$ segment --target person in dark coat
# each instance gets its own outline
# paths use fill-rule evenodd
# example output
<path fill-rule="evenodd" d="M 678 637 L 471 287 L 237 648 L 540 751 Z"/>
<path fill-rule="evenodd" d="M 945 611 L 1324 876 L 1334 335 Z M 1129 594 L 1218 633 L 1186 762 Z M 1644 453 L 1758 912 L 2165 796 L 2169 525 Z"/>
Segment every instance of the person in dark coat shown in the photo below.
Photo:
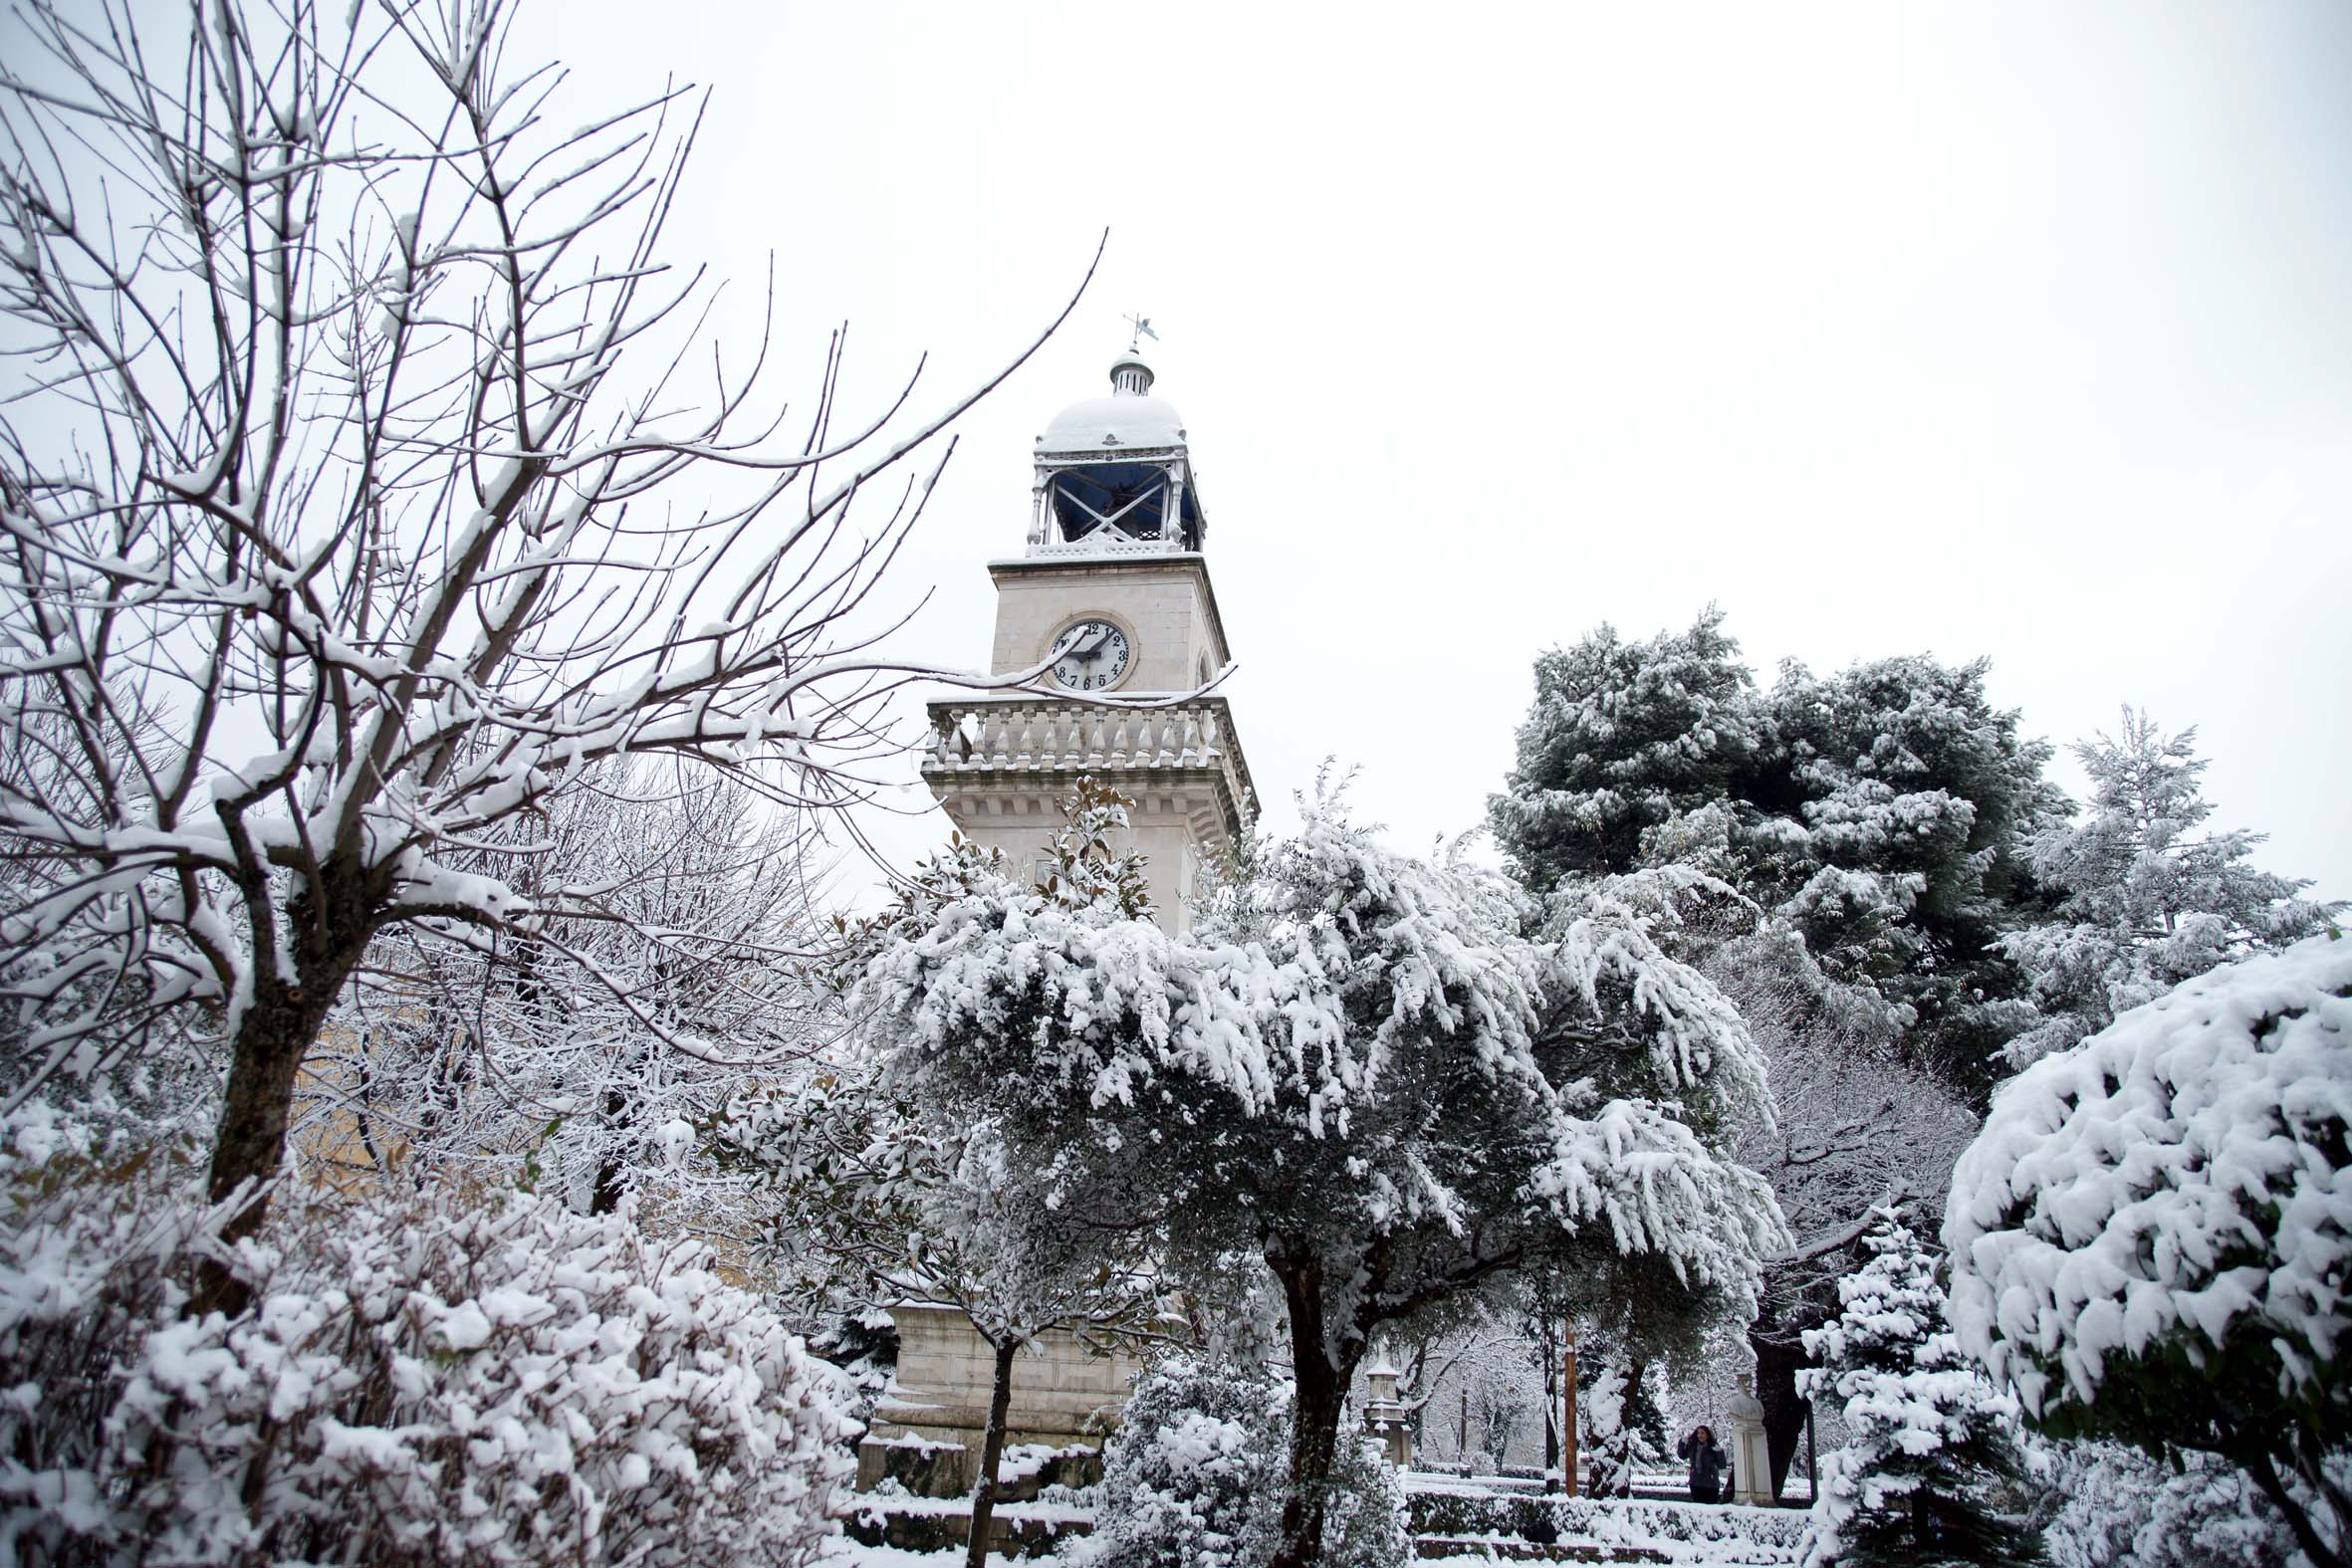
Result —
<path fill-rule="evenodd" d="M 1722 1501 L 1726 1459 L 1722 1450 L 1717 1446 L 1711 1427 L 1702 1424 L 1677 1444 L 1677 1454 L 1689 1460 L 1689 1487 L 1692 1501 L 1712 1504 Z"/>

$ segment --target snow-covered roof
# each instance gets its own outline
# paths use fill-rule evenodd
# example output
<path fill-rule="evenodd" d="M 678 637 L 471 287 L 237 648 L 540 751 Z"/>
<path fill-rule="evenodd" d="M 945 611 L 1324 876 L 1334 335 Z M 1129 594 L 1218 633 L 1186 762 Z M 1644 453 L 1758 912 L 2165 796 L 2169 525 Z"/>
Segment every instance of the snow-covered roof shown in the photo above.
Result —
<path fill-rule="evenodd" d="M 1088 453 L 1179 446 L 1185 442 L 1182 416 L 1168 401 L 1150 396 L 1114 395 L 1083 399 L 1068 406 L 1055 417 L 1037 446 L 1041 454 Z"/>

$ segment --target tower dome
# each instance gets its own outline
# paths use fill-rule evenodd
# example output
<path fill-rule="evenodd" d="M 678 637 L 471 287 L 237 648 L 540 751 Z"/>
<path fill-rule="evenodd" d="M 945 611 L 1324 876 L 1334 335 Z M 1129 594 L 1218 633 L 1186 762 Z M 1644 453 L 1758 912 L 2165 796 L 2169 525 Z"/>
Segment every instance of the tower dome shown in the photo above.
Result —
<path fill-rule="evenodd" d="M 1111 363 L 1111 395 L 1081 399 L 1060 410 L 1036 442 L 1038 509 L 1029 538 L 1032 555 L 1199 551 L 1206 528 L 1189 462 L 1187 431 L 1174 404 L 1149 394 L 1155 378 L 1149 366 L 1132 347 Z"/>
<path fill-rule="evenodd" d="M 1183 447 L 1187 436 L 1175 405 L 1150 395 L 1155 373 L 1132 348 L 1115 359 L 1110 366 L 1111 395 L 1080 399 L 1058 413 L 1038 441 L 1039 454 L 1099 456 L 1106 448 L 1133 451 Z"/>

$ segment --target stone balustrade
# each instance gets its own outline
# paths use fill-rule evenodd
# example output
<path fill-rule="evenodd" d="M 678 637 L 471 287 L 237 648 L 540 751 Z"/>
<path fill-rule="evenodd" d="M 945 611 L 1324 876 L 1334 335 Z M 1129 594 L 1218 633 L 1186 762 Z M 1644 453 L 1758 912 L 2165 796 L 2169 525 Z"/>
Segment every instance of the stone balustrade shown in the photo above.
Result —
<path fill-rule="evenodd" d="M 926 778 L 948 774 L 1099 774 L 1107 777 L 1169 770 L 1207 773 L 1221 778 L 1246 814 L 1256 809 L 1247 768 L 1234 741 L 1226 701 L 1220 697 L 1197 698 L 1158 708 L 1114 709 L 1077 699 L 1062 701 L 1024 698 L 931 703 L 932 743 L 921 765 Z"/>
<path fill-rule="evenodd" d="M 1134 537 L 1112 528 L 1101 528 L 1074 541 L 1062 539 L 1050 528 L 1042 526 L 1032 531 L 1028 543 L 1028 556 L 1035 558 L 1136 557 L 1158 558 L 1186 553 L 1182 541 L 1154 536 Z"/>

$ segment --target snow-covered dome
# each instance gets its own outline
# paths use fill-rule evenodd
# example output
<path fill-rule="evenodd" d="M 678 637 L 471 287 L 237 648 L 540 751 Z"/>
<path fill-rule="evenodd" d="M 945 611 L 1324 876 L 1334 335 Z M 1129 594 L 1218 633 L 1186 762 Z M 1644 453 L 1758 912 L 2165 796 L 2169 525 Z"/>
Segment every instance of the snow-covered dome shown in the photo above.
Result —
<path fill-rule="evenodd" d="M 1039 506 L 1029 542 L 1033 554 L 1198 551 L 1206 534 L 1181 416 L 1172 404 L 1149 395 L 1154 375 L 1132 344 L 1110 367 L 1112 395 L 1080 400 L 1062 409 L 1036 442 Z"/>
<path fill-rule="evenodd" d="M 1079 400 L 1057 414 L 1038 443 L 1040 453 L 1098 453 L 1123 449 L 1162 449 L 1185 444 L 1183 419 L 1172 403 L 1147 395 L 1113 395 Z"/>

